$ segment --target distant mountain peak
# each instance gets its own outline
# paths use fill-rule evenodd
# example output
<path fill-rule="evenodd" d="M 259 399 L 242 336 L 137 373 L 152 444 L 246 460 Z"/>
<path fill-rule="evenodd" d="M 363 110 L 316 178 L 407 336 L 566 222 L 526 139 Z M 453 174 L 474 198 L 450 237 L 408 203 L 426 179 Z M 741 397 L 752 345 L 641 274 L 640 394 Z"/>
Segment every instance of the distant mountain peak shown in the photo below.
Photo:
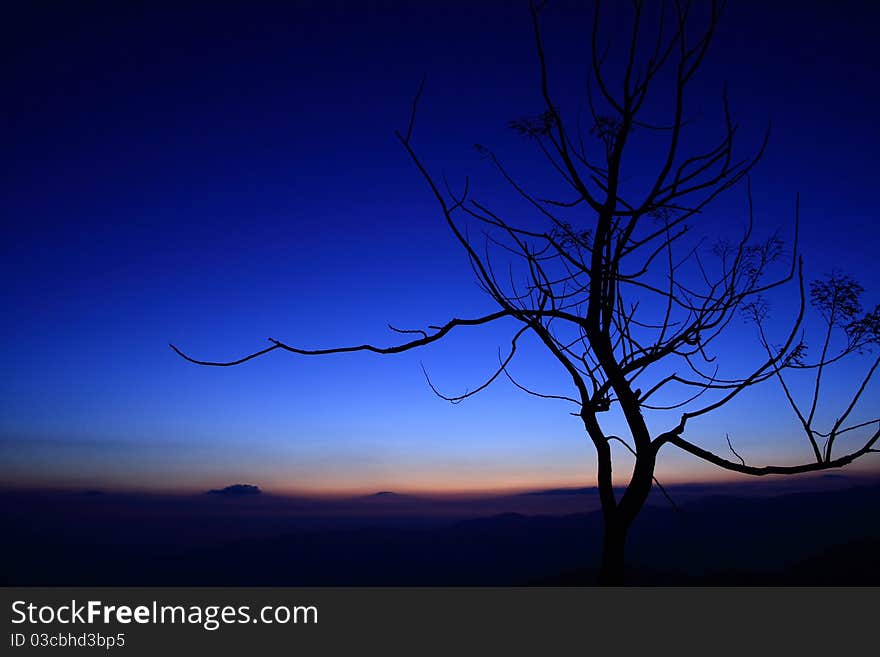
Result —
<path fill-rule="evenodd" d="M 207 494 L 214 495 L 219 495 L 232 497 L 236 497 L 258 495 L 262 493 L 261 489 L 258 486 L 249 484 L 233 484 L 220 489 L 215 489 L 207 491 Z"/>
<path fill-rule="evenodd" d="M 399 493 L 392 491 L 381 491 L 361 496 L 359 499 L 363 501 L 375 500 L 378 501 L 400 501 L 416 499 L 412 495 Z"/>

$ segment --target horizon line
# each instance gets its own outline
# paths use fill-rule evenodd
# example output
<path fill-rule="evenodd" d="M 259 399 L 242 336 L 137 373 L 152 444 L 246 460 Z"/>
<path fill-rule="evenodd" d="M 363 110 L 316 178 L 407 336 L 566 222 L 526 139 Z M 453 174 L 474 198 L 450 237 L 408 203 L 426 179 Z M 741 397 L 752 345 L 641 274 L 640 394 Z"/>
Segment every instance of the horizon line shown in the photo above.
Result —
<path fill-rule="evenodd" d="M 247 480 L 223 485 L 199 488 L 116 486 L 57 484 L 36 485 L 0 483 L 0 493 L 49 493 L 126 495 L 173 496 L 191 497 L 204 495 L 232 486 L 245 484 L 257 486 L 260 492 L 252 497 L 324 499 L 352 499 L 388 494 L 398 496 L 446 498 L 503 496 L 537 494 L 553 491 L 582 491 L 599 489 L 595 483 L 580 483 L 557 485 L 509 486 L 485 488 L 416 488 L 408 487 L 327 489 L 323 488 L 293 489 L 265 488 Z M 690 481 L 676 481 L 662 485 L 666 489 L 702 486 L 756 485 L 779 482 L 845 480 L 856 483 L 866 480 L 877 480 L 879 472 L 844 472 L 806 473 L 795 478 L 788 476 L 754 478 L 698 479 Z M 625 489 L 626 482 L 614 483 L 614 489 Z"/>

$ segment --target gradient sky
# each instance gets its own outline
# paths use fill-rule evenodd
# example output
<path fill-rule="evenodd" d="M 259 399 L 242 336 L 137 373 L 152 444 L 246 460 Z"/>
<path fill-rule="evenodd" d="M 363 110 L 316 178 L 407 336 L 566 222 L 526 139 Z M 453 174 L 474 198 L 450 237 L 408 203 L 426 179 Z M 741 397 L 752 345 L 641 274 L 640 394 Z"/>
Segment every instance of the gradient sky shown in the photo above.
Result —
<path fill-rule="evenodd" d="M 507 121 L 542 109 L 526 3 L 239 3 L 174 4 L 154 3 L 18 3 L 3 20 L 3 219 L 0 363 L 0 484 L 197 490 L 245 480 L 278 491 L 477 489 L 593 484 L 593 448 L 564 405 L 530 398 L 503 380 L 478 397 L 454 407 L 431 394 L 418 367 L 422 361 L 437 385 L 454 394 L 476 385 L 497 361 L 497 348 L 509 340 L 510 326 L 467 330 L 425 350 L 392 357 L 359 354 L 310 359 L 278 354 L 232 369 L 199 368 L 179 360 L 166 346 L 171 340 L 197 357 L 223 359 L 262 348 L 269 336 L 307 347 L 394 340 L 385 323 L 414 328 L 492 311 L 418 175 L 392 133 L 407 121 L 411 98 L 424 72 L 429 76 L 413 141 L 432 169 L 460 181 L 467 172 L 485 199 L 506 193 L 471 147 L 476 141 L 494 147 L 514 170 L 538 185 L 550 180 L 531 147 L 506 128 Z M 732 2 L 691 98 L 695 142 L 719 133 L 721 84 L 726 83 L 744 150 L 756 146 L 769 119 L 773 126 L 769 150 L 752 178 L 760 227 L 790 231 L 795 192 L 802 198 L 802 250 L 811 275 L 843 270 L 859 278 L 873 304 L 880 298 L 876 201 L 880 49 L 875 33 L 880 11 L 874 3 Z M 751 462 L 804 460 L 810 453 L 772 384 L 691 425 L 693 441 L 722 450 L 725 431 Z M 577 104 L 589 12 L 552 2 L 543 22 L 553 73 L 562 101 Z M 555 364 L 528 350 L 511 371 L 543 390 L 569 392 Z M 660 480 L 693 481 L 727 475 L 668 448 L 661 454 Z M 707 226 L 710 232 L 740 226 L 745 214 L 744 189 L 723 196 Z M 827 407 L 832 416 L 865 363 L 856 361 L 833 376 Z M 741 324 L 726 347 L 730 361 L 753 352 L 753 335 Z M 651 425 L 661 431 L 678 422 L 671 414 Z M 877 408 L 877 384 L 865 398 L 865 407 Z"/>

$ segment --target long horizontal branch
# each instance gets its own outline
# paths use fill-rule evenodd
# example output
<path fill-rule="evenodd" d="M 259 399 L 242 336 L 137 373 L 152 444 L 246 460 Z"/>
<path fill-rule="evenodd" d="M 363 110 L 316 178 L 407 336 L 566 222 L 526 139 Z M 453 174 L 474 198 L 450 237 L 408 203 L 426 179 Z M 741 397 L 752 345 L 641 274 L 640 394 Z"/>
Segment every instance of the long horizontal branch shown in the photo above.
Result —
<path fill-rule="evenodd" d="M 658 449 L 667 442 L 695 456 L 722 468 L 733 471 L 755 476 L 762 476 L 772 474 L 780 474 L 785 475 L 820 471 L 842 467 L 869 453 L 875 453 L 879 451 L 872 446 L 880 439 L 880 429 L 878 429 L 862 448 L 832 460 L 813 462 L 790 466 L 769 465 L 765 466 L 751 466 L 744 463 L 737 463 L 721 457 L 690 442 L 673 433 L 665 434 L 662 441 L 656 444 Z"/>
<path fill-rule="evenodd" d="M 205 361 L 192 358 L 173 344 L 169 344 L 170 348 L 187 361 L 198 365 L 224 367 L 235 366 L 254 359 L 276 350 L 281 350 L 301 355 L 313 356 L 364 351 L 380 354 L 391 354 L 400 353 L 438 341 L 458 326 L 473 326 L 485 324 L 510 315 L 506 309 L 477 318 L 463 319 L 455 318 L 440 327 L 431 327 L 437 330 L 430 334 L 426 333 L 420 338 L 387 347 L 381 347 L 369 344 L 320 349 L 304 349 L 291 346 L 270 337 L 271 346 L 235 360 L 229 361 Z"/>

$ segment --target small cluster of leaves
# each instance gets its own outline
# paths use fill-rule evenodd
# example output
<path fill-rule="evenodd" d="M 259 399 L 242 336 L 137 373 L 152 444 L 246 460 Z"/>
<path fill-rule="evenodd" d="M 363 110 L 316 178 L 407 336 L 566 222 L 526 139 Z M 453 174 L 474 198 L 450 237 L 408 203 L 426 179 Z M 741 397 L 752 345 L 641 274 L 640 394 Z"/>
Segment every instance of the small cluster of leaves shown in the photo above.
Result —
<path fill-rule="evenodd" d="M 752 245 L 747 246 L 744 250 L 743 259 L 743 267 L 744 271 L 748 277 L 753 279 L 761 275 L 767 266 L 780 258 L 784 252 L 784 241 L 775 235 L 766 241 L 760 244 Z"/>
<path fill-rule="evenodd" d="M 547 137 L 556 126 L 558 119 L 556 112 L 548 110 L 536 116 L 522 118 L 513 120 L 508 123 L 509 127 L 522 136 L 529 138 L 536 138 Z"/>
<path fill-rule="evenodd" d="M 799 366 L 804 364 L 806 357 L 808 348 L 805 342 L 801 341 L 786 354 L 782 361 L 781 367 Z"/>
<path fill-rule="evenodd" d="M 813 281 L 810 285 L 810 295 L 813 306 L 818 309 L 829 323 L 845 329 L 856 321 L 862 310 L 860 297 L 864 291 L 863 287 L 849 275 L 833 273 L 826 279 Z"/>
<path fill-rule="evenodd" d="M 674 218 L 674 213 L 671 208 L 663 206 L 654 206 L 647 212 L 647 216 L 663 224 L 669 223 Z"/>
<path fill-rule="evenodd" d="M 845 328 L 848 335 L 853 342 L 859 345 L 858 350 L 875 345 L 880 344 L 880 304 L 871 311 L 867 313 L 862 317 L 851 321 Z"/>
<path fill-rule="evenodd" d="M 723 260 L 733 252 L 733 248 L 728 240 L 724 239 L 719 239 L 712 245 L 711 250 L 712 255 Z"/>
<path fill-rule="evenodd" d="M 739 245 L 734 246 L 731 242 L 725 239 L 719 240 L 712 245 L 711 251 L 714 256 L 721 260 L 722 264 L 736 268 L 737 276 L 742 276 L 752 284 L 756 283 L 764 273 L 768 266 L 781 258 L 784 253 L 784 241 L 775 235 L 760 243 L 747 245 L 743 247 Z"/>
<path fill-rule="evenodd" d="M 849 339 L 850 349 L 860 352 L 880 343 L 880 305 L 863 314 L 861 298 L 865 288 L 849 275 L 834 272 L 825 279 L 813 281 L 810 286 L 811 303 L 831 326 L 842 329 Z"/>
<path fill-rule="evenodd" d="M 590 249 L 592 240 L 592 230 L 589 229 L 579 230 L 573 227 L 570 223 L 563 222 L 552 230 L 552 237 L 563 247 L 569 249 L 576 249 L 581 248 L 586 249 Z"/>
<path fill-rule="evenodd" d="M 616 138 L 621 126 L 621 122 L 619 118 L 605 115 L 601 115 L 597 117 L 593 126 L 590 130 L 590 134 L 597 137 L 607 144 L 613 143 Z"/>
<path fill-rule="evenodd" d="M 766 319 L 769 314 L 769 305 L 764 297 L 760 296 L 744 303 L 740 309 L 745 318 L 759 325 Z"/>

